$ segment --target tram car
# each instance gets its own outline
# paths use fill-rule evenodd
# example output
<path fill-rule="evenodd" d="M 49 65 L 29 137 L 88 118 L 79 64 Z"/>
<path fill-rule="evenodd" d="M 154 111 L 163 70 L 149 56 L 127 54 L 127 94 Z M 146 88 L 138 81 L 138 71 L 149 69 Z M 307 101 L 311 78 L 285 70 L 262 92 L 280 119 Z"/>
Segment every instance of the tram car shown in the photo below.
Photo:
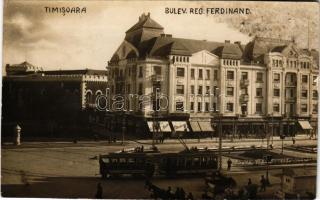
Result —
<path fill-rule="evenodd" d="M 115 177 L 126 175 L 151 177 L 155 174 L 164 175 L 170 177 L 186 174 L 205 174 L 217 171 L 218 167 L 217 162 L 217 157 L 214 151 L 207 149 L 190 148 L 180 152 L 170 153 L 161 153 L 158 151 L 121 151 L 99 156 L 100 172 L 102 178 Z"/>
<path fill-rule="evenodd" d="M 218 159 L 217 155 L 213 151 L 206 149 L 201 150 L 194 148 L 194 149 L 182 151 L 183 152 L 173 153 L 161 154 L 159 157 L 160 161 L 158 171 L 159 169 L 159 173 L 167 176 L 172 177 L 179 175 L 194 174 L 206 174 L 211 173 L 217 171 L 218 167 Z"/>
<path fill-rule="evenodd" d="M 125 175 L 137 176 L 141 176 L 152 177 L 155 168 L 153 158 L 154 157 L 149 155 L 152 154 L 159 153 L 158 149 L 155 148 L 151 149 L 144 149 L 140 147 L 136 147 L 138 148 L 124 150 L 124 149 L 120 151 L 107 154 L 108 155 L 100 155 L 99 157 L 100 175 L 105 179 L 111 177 L 117 177 Z"/>

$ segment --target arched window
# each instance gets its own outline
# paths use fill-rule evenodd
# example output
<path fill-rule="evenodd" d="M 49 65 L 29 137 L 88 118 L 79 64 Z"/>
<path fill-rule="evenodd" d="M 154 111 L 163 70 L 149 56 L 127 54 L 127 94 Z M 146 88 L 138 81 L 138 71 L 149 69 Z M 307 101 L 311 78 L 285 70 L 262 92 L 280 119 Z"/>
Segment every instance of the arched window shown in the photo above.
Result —
<path fill-rule="evenodd" d="M 85 95 L 86 103 L 92 103 L 92 93 L 90 90 L 86 92 L 86 97 Z"/>

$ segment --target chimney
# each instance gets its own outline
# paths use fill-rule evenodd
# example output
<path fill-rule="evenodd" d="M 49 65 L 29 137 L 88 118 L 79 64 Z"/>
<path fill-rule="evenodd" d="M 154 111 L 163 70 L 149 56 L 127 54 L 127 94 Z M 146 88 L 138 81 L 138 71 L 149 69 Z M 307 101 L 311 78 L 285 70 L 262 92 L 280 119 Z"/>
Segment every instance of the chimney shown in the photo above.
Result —
<path fill-rule="evenodd" d="M 230 43 L 230 40 L 225 40 L 225 43 Z"/>

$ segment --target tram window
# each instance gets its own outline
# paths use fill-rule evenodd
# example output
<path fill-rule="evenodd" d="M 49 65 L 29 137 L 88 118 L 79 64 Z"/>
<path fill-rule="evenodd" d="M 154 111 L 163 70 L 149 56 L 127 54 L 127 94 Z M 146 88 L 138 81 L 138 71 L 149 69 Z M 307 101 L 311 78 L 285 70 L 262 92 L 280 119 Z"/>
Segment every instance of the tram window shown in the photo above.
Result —
<path fill-rule="evenodd" d="M 193 157 L 193 162 L 195 166 L 201 165 L 200 164 L 200 158 L 198 157 L 194 158 Z"/>
<path fill-rule="evenodd" d="M 126 163 L 126 159 L 124 158 L 120 158 L 119 161 L 119 163 Z"/>
<path fill-rule="evenodd" d="M 135 163 L 135 159 L 133 158 L 128 158 L 128 163 Z"/>
<path fill-rule="evenodd" d="M 105 163 L 109 163 L 109 161 L 110 163 L 109 158 L 102 158 L 102 161 Z"/>
<path fill-rule="evenodd" d="M 192 163 L 192 160 L 189 158 L 187 158 L 186 163 L 186 167 L 190 167 Z"/>
<path fill-rule="evenodd" d="M 112 158 L 111 161 L 111 163 L 117 163 L 118 161 L 118 159 L 114 158 Z"/>
<path fill-rule="evenodd" d="M 185 159 L 183 158 L 179 158 L 178 163 L 179 166 L 184 166 L 185 164 Z"/>

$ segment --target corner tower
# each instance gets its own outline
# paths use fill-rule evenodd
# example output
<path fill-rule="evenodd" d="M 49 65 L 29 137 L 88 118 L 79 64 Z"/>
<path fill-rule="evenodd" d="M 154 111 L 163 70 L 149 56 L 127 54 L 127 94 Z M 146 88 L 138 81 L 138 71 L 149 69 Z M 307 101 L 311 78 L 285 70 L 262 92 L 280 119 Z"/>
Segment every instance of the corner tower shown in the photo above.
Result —
<path fill-rule="evenodd" d="M 164 28 L 159 24 L 157 22 L 150 18 L 150 13 L 146 14 L 144 13 L 139 17 L 139 21 L 133 26 L 128 30 L 126 32 L 125 40 L 136 46 L 140 43 L 146 40 L 148 40 L 152 38 L 157 37 L 164 33 Z"/>

